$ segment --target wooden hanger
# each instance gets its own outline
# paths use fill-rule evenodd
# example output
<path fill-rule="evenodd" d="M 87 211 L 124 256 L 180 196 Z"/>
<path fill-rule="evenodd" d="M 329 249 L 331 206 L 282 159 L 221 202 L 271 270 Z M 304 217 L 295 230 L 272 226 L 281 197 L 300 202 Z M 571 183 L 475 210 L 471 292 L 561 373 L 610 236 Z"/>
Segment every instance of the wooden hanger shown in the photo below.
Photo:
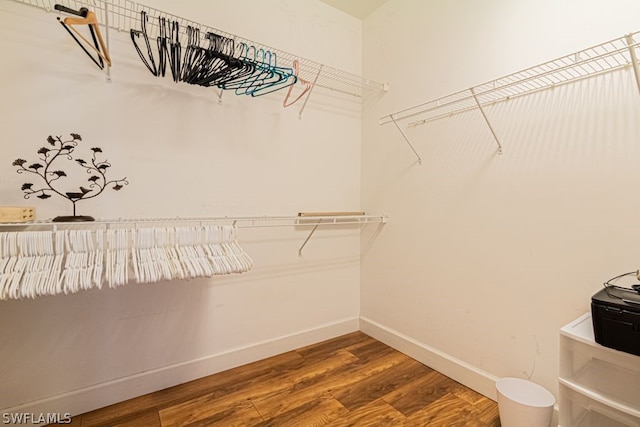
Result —
<path fill-rule="evenodd" d="M 103 60 L 111 67 L 111 60 L 106 46 L 101 34 L 95 13 L 85 8 L 81 8 L 79 12 L 61 5 L 56 4 L 54 8 L 61 11 L 79 16 L 80 17 L 69 17 L 62 19 L 59 17 L 57 18 L 63 26 L 80 46 L 101 69 L 103 68 Z M 93 39 L 93 44 L 89 41 L 73 26 L 88 25 Z M 89 52 L 85 46 L 96 52 L 98 56 L 98 60 L 92 55 Z"/>
<path fill-rule="evenodd" d="M 288 102 L 291 96 L 292 90 L 294 85 L 289 86 L 287 94 L 283 102 L 283 107 L 288 107 L 292 105 L 302 98 L 312 87 L 313 83 L 299 77 L 299 62 L 297 59 L 293 61 L 293 65 L 294 73 L 300 83 L 302 83 L 305 87 L 303 91 L 294 99 L 292 101 Z"/>

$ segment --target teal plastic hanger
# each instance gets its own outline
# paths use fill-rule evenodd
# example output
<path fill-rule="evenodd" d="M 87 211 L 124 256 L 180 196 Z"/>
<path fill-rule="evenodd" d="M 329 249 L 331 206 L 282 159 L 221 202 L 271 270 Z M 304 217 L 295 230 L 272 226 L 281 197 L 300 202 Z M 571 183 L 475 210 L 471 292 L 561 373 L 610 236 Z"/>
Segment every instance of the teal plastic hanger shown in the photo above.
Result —
<path fill-rule="evenodd" d="M 285 68 L 277 66 L 277 58 L 276 53 L 272 53 L 273 64 L 270 65 L 273 77 L 270 81 L 266 82 L 251 91 L 251 96 L 262 96 L 288 87 L 296 83 L 298 79 L 293 69 L 291 68 Z"/>

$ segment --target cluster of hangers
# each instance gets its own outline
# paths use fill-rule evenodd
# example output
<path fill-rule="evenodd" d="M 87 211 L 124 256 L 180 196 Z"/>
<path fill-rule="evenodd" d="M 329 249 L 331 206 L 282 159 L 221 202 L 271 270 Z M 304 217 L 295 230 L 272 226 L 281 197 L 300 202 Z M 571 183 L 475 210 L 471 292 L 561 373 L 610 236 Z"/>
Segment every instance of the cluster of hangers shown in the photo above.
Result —
<path fill-rule="evenodd" d="M 219 226 L 123 228 L 98 230 L 69 230 L 0 232 L 0 300 L 30 298 L 46 295 L 67 294 L 94 288 L 101 288 L 104 282 L 111 288 L 127 284 L 131 276 L 139 283 L 153 283 L 161 280 L 184 279 L 245 272 L 252 268 L 252 261 L 237 242 L 235 226 Z"/>
<path fill-rule="evenodd" d="M 226 90 L 232 90 L 238 95 L 260 96 L 287 88 L 288 92 L 283 104 L 286 108 L 300 99 L 311 89 L 312 83 L 299 76 L 299 61 L 294 59 L 292 68 L 279 66 L 276 53 L 263 48 L 258 48 L 243 42 L 236 43 L 234 39 L 210 32 L 202 35 L 199 28 L 191 25 L 185 26 L 186 43 L 182 44 L 180 40 L 181 27 L 179 22 L 158 17 L 158 36 L 152 41 L 147 29 L 149 18 L 144 10 L 140 14 L 140 29 L 131 29 L 130 33 L 133 44 L 144 65 L 154 76 L 163 77 L 167 75 L 167 68 L 174 81 L 207 87 L 215 87 Z M 292 87 L 299 82 L 304 86 L 303 91 L 294 98 L 292 94 Z"/>
<path fill-rule="evenodd" d="M 147 30 L 148 16 L 145 11 L 140 11 L 140 30 L 131 28 L 130 33 L 133 44 L 144 65 L 154 76 L 163 77 L 169 73 L 175 82 L 184 82 L 195 85 L 232 90 L 238 95 L 259 96 L 288 88 L 283 107 L 291 106 L 311 90 L 313 83 L 301 77 L 299 61 L 294 59 L 291 68 L 279 66 L 276 53 L 264 48 L 257 48 L 244 42 L 236 43 L 234 39 L 208 32 L 202 37 L 199 28 L 191 25 L 181 28 L 179 22 L 162 17 L 158 18 L 158 36 L 152 41 Z M 75 16 L 57 19 L 74 40 L 96 65 L 101 69 L 112 64 L 108 50 L 101 33 L 95 13 L 84 7 L 77 10 L 56 3 L 53 9 Z M 91 40 L 81 34 L 78 27 L 88 27 Z M 180 40 L 180 33 L 184 29 L 187 41 L 183 46 Z M 293 89 L 297 82 L 303 87 L 296 96 Z"/>
<path fill-rule="evenodd" d="M 150 283 L 162 280 L 183 279 L 246 272 L 252 267 L 253 262 L 237 242 L 237 228 L 230 225 L 223 226 L 171 227 L 158 227 L 140 228 L 131 230 L 134 242 L 131 252 L 131 261 L 136 281 L 140 283 Z"/>

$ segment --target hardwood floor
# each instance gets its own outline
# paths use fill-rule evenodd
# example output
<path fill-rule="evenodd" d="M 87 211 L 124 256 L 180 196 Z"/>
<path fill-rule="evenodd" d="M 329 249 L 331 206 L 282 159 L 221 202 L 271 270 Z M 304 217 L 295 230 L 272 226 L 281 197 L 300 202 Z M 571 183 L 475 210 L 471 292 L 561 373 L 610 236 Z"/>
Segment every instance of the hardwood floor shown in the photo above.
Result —
<path fill-rule="evenodd" d="M 84 427 L 93 426 L 262 426 L 443 426 L 500 426 L 496 403 L 448 378 L 411 358 L 360 332 L 350 334 L 153 393 L 74 417 L 72 425 Z"/>

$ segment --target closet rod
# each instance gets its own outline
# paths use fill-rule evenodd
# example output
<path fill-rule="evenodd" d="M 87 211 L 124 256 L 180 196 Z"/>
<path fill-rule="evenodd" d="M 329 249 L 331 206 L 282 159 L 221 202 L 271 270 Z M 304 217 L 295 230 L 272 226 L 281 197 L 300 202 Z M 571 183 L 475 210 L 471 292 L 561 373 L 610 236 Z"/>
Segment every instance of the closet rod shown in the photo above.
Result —
<path fill-rule="evenodd" d="M 640 73 L 638 66 L 639 31 L 588 48 L 526 69 L 473 87 L 439 98 L 381 117 L 378 124 L 383 125 L 412 118 L 422 118 L 409 124 L 410 127 L 457 114 L 521 96 L 631 66 L 634 70 L 638 86 L 640 91 Z"/>
<path fill-rule="evenodd" d="M 364 97 L 372 94 L 376 94 L 387 90 L 387 85 L 301 57 L 297 55 L 267 46 L 172 14 L 128 0 L 12 0 L 19 3 L 37 7 L 52 12 L 55 4 L 61 4 L 76 10 L 82 7 L 87 7 L 95 13 L 101 25 L 107 25 L 111 28 L 120 31 L 128 31 L 132 28 L 139 28 L 140 13 L 144 10 L 149 18 L 147 25 L 148 35 L 154 40 L 159 34 L 158 18 L 179 22 L 180 28 L 180 41 L 184 46 L 187 40 L 186 27 L 191 26 L 200 28 L 200 33 L 203 41 L 209 31 L 234 40 L 237 45 L 243 43 L 254 46 L 256 50 L 263 49 L 276 55 L 279 67 L 293 68 L 293 61 L 298 60 L 300 68 L 300 76 L 305 79 L 311 81 L 315 80 L 318 87 L 358 97 Z"/>
<path fill-rule="evenodd" d="M 167 225 L 172 224 L 230 224 L 240 228 L 275 227 L 296 226 L 333 225 L 365 224 L 372 223 L 385 223 L 389 220 L 387 214 L 381 215 L 337 215 L 315 216 L 262 216 L 228 217 L 154 218 L 98 220 L 93 222 L 72 222 L 68 223 L 45 221 L 38 221 L 18 223 L 0 223 L 0 227 L 31 227 L 36 226 L 41 227 L 70 228 L 74 229 L 81 228 L 91 228 L 117 226 L 141 226 L 157 224 Z"/>

